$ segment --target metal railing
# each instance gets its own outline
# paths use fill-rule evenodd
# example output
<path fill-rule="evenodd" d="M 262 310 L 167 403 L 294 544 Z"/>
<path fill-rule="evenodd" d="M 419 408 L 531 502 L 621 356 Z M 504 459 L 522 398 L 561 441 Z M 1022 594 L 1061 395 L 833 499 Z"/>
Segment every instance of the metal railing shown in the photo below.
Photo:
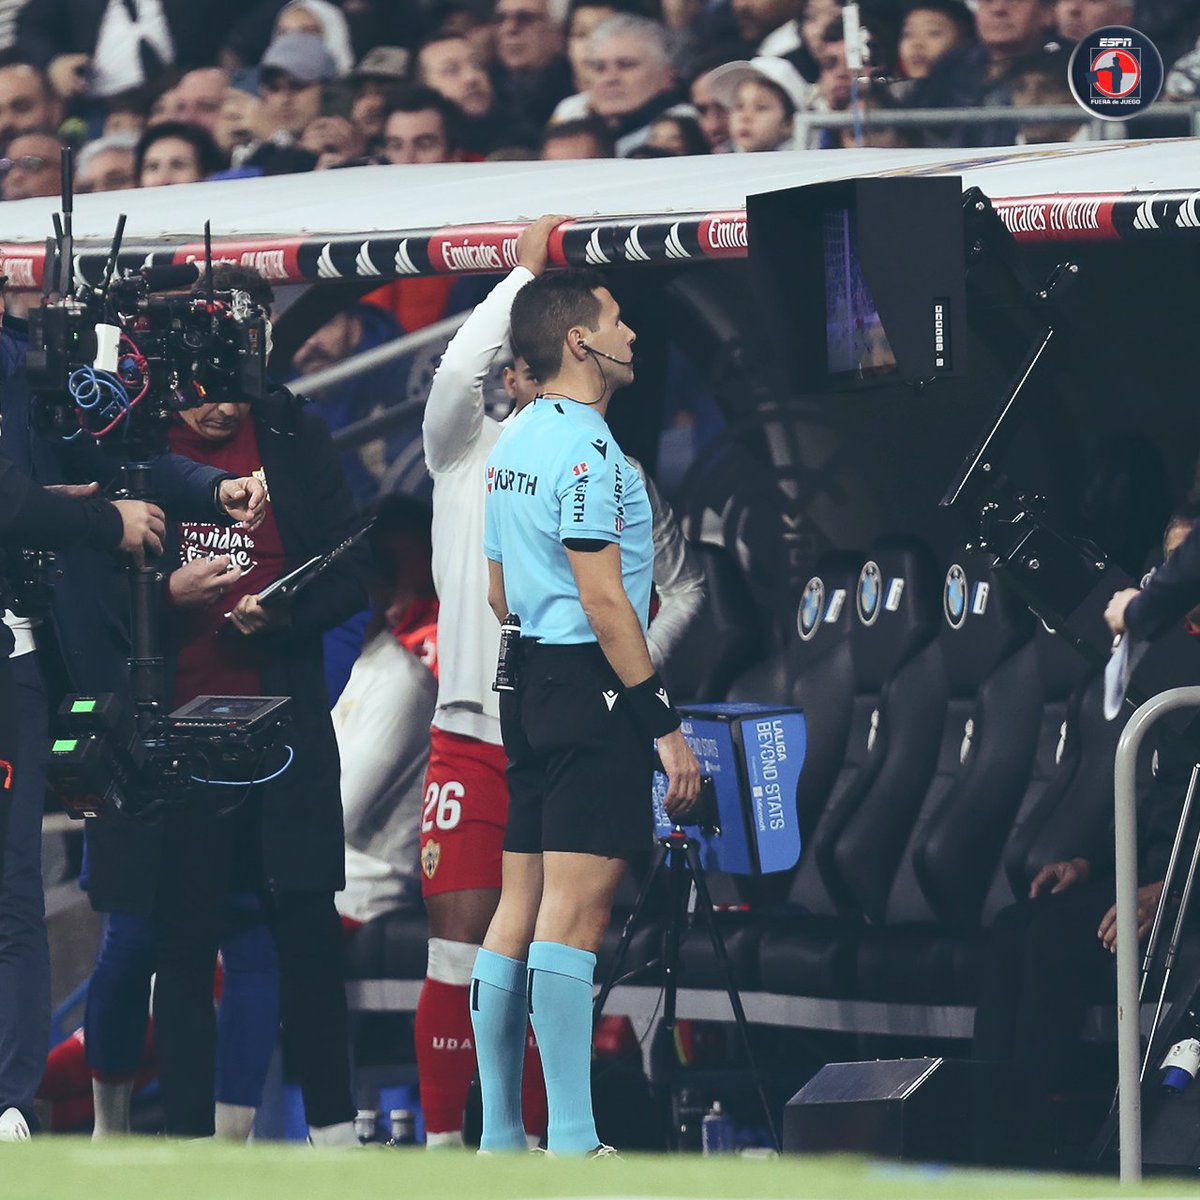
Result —
<path fill-rule="evenodd" d="M 868 109 L 856 115 L 850 111 L 798 113 L 796 117 L 796 141 L 799 146 L 805 143 L 807 129 L 835 129 L 854 128 L 856 121 L 863 129 L 900 128 L 918 126 L 985 125 L 1007 123 L 1021 125 L 1043 122 L 1088 125 L 1094 141 L 1128 138 L 1130 124 L 1141 126 L 1184 117 L 1188 119 L 1193 136 L 1200 136 L 1200 101 L 1183 102 L 1163 102 L 1126 122 L 1103 121 L 1091 117 L 1078 105 L 1047 105 L 1016 108 L 968 108 Z"/>
<path fill-rule="evenodd" d="M 426 345 L 452 335 L 471 313 L 467 310 L 453 315 L 364 352 L 345 359 L 328 368 L 300 378 L 296 383 L 296 389 L 308 397 L 328 390 L 349 379 L 417 351 Z"/>
<path fill-rule="evenodd" d="M 1117 926 L 1117 991 L 1118 1099 L 1121 1182 L 1136 1182 L 1142 1177 L 1142 1140 L 1141 1117 L 1139 969 L 1137 898 L 1137 847 L 1136 770 L 1139 747 L 1152 726 L 1164 715 L 1179 708 L 1200 707 L 1200 686 L 1169 689 L 1141 705 L 1130 718 L 1119 739 L 1114 765 L 1114 820 Z"/>

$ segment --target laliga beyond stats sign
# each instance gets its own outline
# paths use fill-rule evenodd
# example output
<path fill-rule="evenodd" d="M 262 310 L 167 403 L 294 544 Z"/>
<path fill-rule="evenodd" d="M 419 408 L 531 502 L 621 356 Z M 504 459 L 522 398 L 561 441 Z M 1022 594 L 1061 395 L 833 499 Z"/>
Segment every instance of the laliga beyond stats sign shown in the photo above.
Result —
<path fill-rule="evenodd" d="M 803 714 L 798 710 L 747 704 L 726 703 L 681 708 L 683 734 L 700 763 L 702 772 L 713 779 L 720 833 L 684 826 L 701 841 L 701 860 L 705 868 L 735 874 L 769 873 L 790 869 L 799 859 L 801 844 L 796 807 L 796 793 L 806 749 L 806 732 Z M 666 791 L 666 777 L 656 772 L 653 791 L 655 830 L 657 837 L 669 833 L 674 825 L 662 806 Z"/>

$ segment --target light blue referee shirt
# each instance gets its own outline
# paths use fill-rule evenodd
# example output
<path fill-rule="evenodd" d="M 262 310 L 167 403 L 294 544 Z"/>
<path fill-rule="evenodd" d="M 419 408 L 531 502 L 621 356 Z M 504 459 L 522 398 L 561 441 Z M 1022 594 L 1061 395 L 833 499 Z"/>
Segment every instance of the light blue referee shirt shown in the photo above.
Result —
<path fill-rule="evenodd" d="M 507 606 L 522 619 L 522 635 L 550 644 L 578 644 L 597 640 L 582 608 L 563 539 L 582 538 L 620 544 L 623 585 L 644 632 L 648 624 L 653 566 L 652 513 L 642 478 L 613 440 L 606 422 L 592 407 L 566 399 L 539 397 L 505 426 L 486 464 L 485 556 L 503 565 Z"/>

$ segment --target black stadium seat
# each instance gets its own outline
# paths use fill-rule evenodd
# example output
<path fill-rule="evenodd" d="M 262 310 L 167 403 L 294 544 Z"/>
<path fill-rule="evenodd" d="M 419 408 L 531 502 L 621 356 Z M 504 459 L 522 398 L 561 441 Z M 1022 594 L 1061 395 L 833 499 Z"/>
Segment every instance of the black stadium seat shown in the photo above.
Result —
<path fill-rule="evenodd" d="M 766 920 L 760 948 L 759 971 L 764 990 L 800 995 L 842 996 L 853 995 L 855 945 L 862 926 L 853 895 L 836 874 L 835 854 L 840 836 L 885 765 L 891 747 L 918 746 L 923 738 L 934 750 L 941 724 L 942 685 L 930 649 L 941 613 L 940 580 L 932 554 L 924 544 L 908 538 L 884 538 L 875 544 L 846 603 L 853 606 L 849 635 L 853 687 L 850 728 L 845 753 L 823 807 L 814 795 L 812 810 L 819 813 L 782 912 Z"/>
<path fill-rule="evenodd" d="M 1039 622 L 1035 634 L 1041 693 L 1041 719 L 1031 775 L 1008 832 L 1002 853 L 985 899 L 981 921 L 986 928 L 1000 910 L 1026 894 L 1029 880 L 1027 865 L 1031 844 L 1049 812 L 1053 810 L 1080 763 L 1080 739 L 1078 731 L 1078 713 L 1086 683 L 1096 672 L 1074 648 Z"/>
<path fill-rule="evenodd" d="M 857 623 L 854 595 L 864 558 L 861 553 L 840 552 L 823 555 L 796 608 L 796 634 L 787 659 L 791 681 L 788 702 L 804 711 L 806 726 L 806 754 L 796 796 L 799 825 L 804 843 L 811 836 L 845 759 L 855 706 L 856 678 L 853 661 L 852 625 Z M 819 598 L 818 613 L 814 622 L 813 605 Z"/>
<path fill-rule="evenodd" d="M 977 927 L 988 882 L 1032 771 L 1041 717 L 1040 677 L 1032 616 L 982 559 L 964 556 L 946 575 L 946 623 L 939 642 L 950 689 L 938 767 L 926 795 L 889 896 L 887 922 L 933 921 L 968 930 Z"/>
<path fill-rule="evenodd" d="M 976 931 L 987 887 L 1032 771 L 1041 717 L 1040 681 L 1032 617 L 981 559 L 963 556 L 947 570 L 944 587 L 944 623 L 937 645 L 948 691 L 936 769 L 915 802 L 917 812 L 882 908 L 874 885 L 886 869 L 886 843 L 870 841 L 877 815 L 871 805 L 891 804 L 898 822 L 901 811 L 914 808 L 914 798 L 898 793 L 868 796 L 839 847 L 856 869 L 875 869 L 860 900 L 872 927 L 863 933 L 857 957 L 860 995 L 865 999 L 922 1002 L 944 999 L 969 963 L 962 936 Z"/>
<path fill-rule="evenodd" d="M 734 559 L 724 548 L 708 542 L 692 542 L 691 547 L 703 564 L 707 594 L 703 609 L 665 663 L 661 674 L 673 699 L 679 704 L 714 701 L 723 698 L 736 675 L 749 663 L 757 662 L 764 653 L 765 641 L 760 615 L 750 591 Z"/>
<path fill-rule="evenodd" d="M 424 910 L 418 909 L 387 914 L 359 928 L 347 942 L 346 959 L 347 980 L 420 980 L 425 976 L 428 926 Z"/>
<path fill-rule="evenodd" d="M 855 599 L 858 618 L 851 626 L 852 659 L 855 675 L 854 716 L 843 767 L 818 820 L 791 896 L 804 910 L 815 914 L 857 916 L 863 911 L 860 897 L 869 887 L 857 864 L 850 863 L 841 849 L 844 835 L 869 795 L 922 786 L 933 768 L 945 700 L 945 685 L 934 643 L 941 617 L 941 577 L 930 549 L 915 539 L 895 537 L 878 540 L 862 570 Z M 907 825 L 880 811 L 879 837 L 904 838 Z M 853 887 L 847 878 L 847 868 L 855 878 Z"/>

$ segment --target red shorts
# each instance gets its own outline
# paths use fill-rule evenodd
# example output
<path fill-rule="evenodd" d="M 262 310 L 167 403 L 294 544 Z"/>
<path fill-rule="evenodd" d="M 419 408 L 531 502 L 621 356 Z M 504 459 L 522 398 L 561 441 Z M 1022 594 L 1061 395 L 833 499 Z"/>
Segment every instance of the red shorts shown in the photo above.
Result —
<path fill-rule="evenodd" d="M 421 814 L 420 851 L 422 893 L 425 897 L 464 890 L 500 888 L 503 839 L 508 807 L 508 793 L 505 775 L 506 759 L 503 747 L 435 728 L 431 729 L 431 749 Z"/>

